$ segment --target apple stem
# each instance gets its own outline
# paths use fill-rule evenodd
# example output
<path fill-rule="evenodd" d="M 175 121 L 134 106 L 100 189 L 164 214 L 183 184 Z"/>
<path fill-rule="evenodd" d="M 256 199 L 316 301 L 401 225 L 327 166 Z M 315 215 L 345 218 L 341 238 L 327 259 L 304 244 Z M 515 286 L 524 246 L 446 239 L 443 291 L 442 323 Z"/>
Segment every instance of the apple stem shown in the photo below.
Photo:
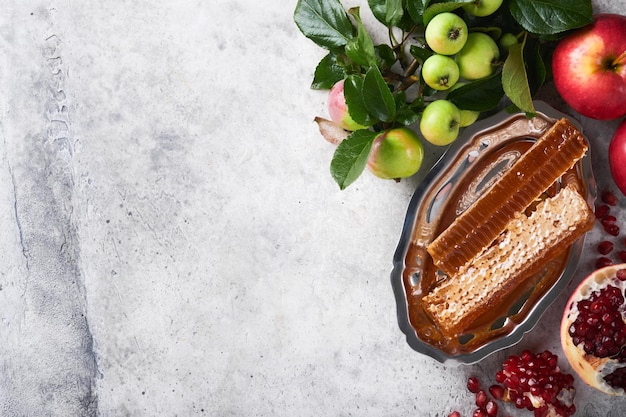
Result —
<path fill-rule="evenodd" d="M 625 50 L 611 63 L 611 66 L 612 68 L 616 68 L 622 65 L 626 64 L 625 60 L 626 62 L 626 50 Z"/>
<path fill-rule="evenodd" d="M 388 81 L 392 81 L 396 83 L 396 89 L 399 91 L 405 91 L 415 83 L 419 82 L 419 77 L 414 74 L 416 67 L 412 71 L 408 71 L 414 66 L 414 60 L 409 66 L 404 74 L 400 74 L 391 70 L 385 70 L 383 73 L 383 77 Z"/>
<path fill-rule="evenodd" d="M 408 77 L 414 74 L 416 71 L 420 63 L 419 62 L 417 59 L 413 59 L 409 65 L 404 72 L 403 76 Z"/>
<path fill-rule="evenodd" d="M 388 27 L 388 31 L 390 43 L 392 45 L 392 49 L 397 49 L 402 45 L 397 40 L 392 27 Z"/>

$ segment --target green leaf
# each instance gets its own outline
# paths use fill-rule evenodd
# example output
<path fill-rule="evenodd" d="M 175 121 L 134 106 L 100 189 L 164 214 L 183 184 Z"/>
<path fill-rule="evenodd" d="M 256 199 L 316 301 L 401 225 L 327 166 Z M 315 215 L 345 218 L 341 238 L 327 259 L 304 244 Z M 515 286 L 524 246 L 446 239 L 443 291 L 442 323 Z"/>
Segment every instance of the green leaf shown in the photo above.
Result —
<path fill-rule="evenodd" d="M 349 10 L 349 12 L 355 19 L 357 23 L 357 36 L 348 41 L 345 47 L 345 52 L 351 60 L 360 65 L 368 67 L 377 64 L 373 42 L 362 23 L 359 13 L 359 8 L 356 7 Z"/>
<path fill-rule="evenodd" d="M 362 76 L 352 75 L 347 77 L 344 82 L 344 96 L 346 100 L 346 105 L 350 115 L 354 121 L 364 126 L 370 126 L 379 121 L 371 115 L 364 102 L 362 93 L 363 91 L 363 80 Z"/>
<path fill-rule="evenodd" d="M 398 26 L 403 17 L 404 11 L 402 3 L 402 0 L 368 0 L 368 5 L 373 14 L 376 19 L 387 27 Z"/>
<path fill-rule="evenodd" d="M 320 61 L 315 70 L 314 78 L 311 87 L 313 89 L 329 89 L 337 82 L 344 78 L 344 69 L 338 64 L 336 55 L 331 52 Z"/>
<path fill-rule="evenodd" d="M 389 88 L 377 67 L 373 66 L 366 72 L 364 80 L 362 93 L 365 105 L 371 114 L 375 117 L 384 122 L 391 121 L 395 115 L 396 109 L 395 101 Z"/>
<path fill-rule="evenodd" d="M 338 145 L 334 153 L 330 166 L 331 175 L 342 190 L 354 182 L 361 174 L 365 168 L 373 142 L 378 133 L 367 130 L 357 130 L 351 134 Z"/>
<path fill-rule="evenodd" d="M 536 39 L 527 39 L 524 49 L 524 57 L 530 91 L 534 95 L 543 84 L 547 77 L 547 69 L 541 51 L 542 44 Z"/>
<path fill-rule="evenodd" d="M 412 103 L 407 102 L 406 92 L 402 91 L 394 95 L 397 110 L 396 115 L 396 122 L 403 125 L 408 126 L 416 123 L 419 119 L 420 113 L 423 109 L 423 98 L 414 99 Z"/>
<path fill-rule="evenodd" d="M 402 0 L 386 0 L 386 21 L 389 26 L 398 26 L 404 14 L 403 3 L 402 5 Z"/>
<path fill-rule="evenodd" d="M 559 33 L 585 26 L 593 21 L 593 14 L 591 0 L 543 0 L 539 1 L 519 0 L 511 0 L 510 5 L 510 13 L 521 26 L 529 32 L 536 34 L 550 35 Z"/>
<path fill-rule="evenodd" d="M 523 57 L 523 49 L 525 44 L 525 40 L 524 42 L 511 46 L 502 70 L 502 85 L 505 93 L 513 103 L 521 110 L 531 114 L 535 113 L 533 102 Z"/>
<path fill-rule="evenodd" d="M 387 0 L 368 0 L 368 5 L 372 13 L 376 19 L 384 25 L 387 25 L 386 20 L 386 4 Z"/>
<path fill-rule="evenodd" d="M 294 21 L 302 33 L 318 45 L 327 49 L 333 49 L 343 47 L 354 35 L 354 29 L 340 0 L 298 0 L 294 13 Z"/>
<path fill-rule="evenodd" d="M 411 55 L 422 63 L 429 57 L 434 54 L 430 49 L 423 48 L 416 45 L 411 45 L 410 49 L 409 50 Z"/>
<path fill-rule="evenodd" d="M 451 12 L 460 8 L 464 5 L 472 2 L 470 1 L 460 2 L 448 1 L 450 2 L 435 3 L 427 7 L 424 12 L 423 17 L 423 24 L 426 25 L 429 23 L 432 18 L 438 14 L 445 12 Z"/>
<path fill-rule="evenodd" d="M 497 40 L 502 36 L 502 32 L 503 32 L 502 28 L 494 26 L 487 26 L 483 27 L 472 27 L 472 31 L 475 32 L 480 32 L 485 33 L 489 35 L 493 38 Z"/>
<path fill-rule="evenodd" d="M 478 111 L 482 112 L 491 110 L 497 107 L 504 95 L 502 84 L 501 74 L 497 73 L 489 77 L 475 81 L 454 89 L 447 94 L 447 98 L 455 104 L 459 109 Z"/>
<path fill-rule="evenodd" d="M 429 0 L 404 0 L 404 7 L 406 11 L 411 18 L 413 22 L 418 23 L 423 23 L 423 15 Z"/>
<path fill-rule="evenodd" d="M 393 50 L 389 45 L 385 44 L 375 45 L 375 52 L 381 66 L 381 69 L 389 68 L 393 66 L 397 60 L 397 58 Z"/>

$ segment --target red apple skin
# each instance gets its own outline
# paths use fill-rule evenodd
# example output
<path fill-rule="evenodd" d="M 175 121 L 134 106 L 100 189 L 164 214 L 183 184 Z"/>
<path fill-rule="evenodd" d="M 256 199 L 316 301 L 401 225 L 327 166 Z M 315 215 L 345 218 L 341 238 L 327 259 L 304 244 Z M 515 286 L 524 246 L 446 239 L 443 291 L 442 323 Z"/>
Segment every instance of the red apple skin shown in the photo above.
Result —
<path fill-rule="evenodd" d="M 366 127 L 359 124 L 353 120 L 348 111 L 344 94 L 344 80 L 341 80 L 334 85 L 329 92 L 328 101 L 328 108 L 330 117 L 332 121 L 340 125 L 344 130 L 353 131 L 366 128 Z"/>
<path fill-rule="evenodd" d="M 615 183 L 624 195 L 626 196 L 626 119 L 621 122 L 613 136 L 609 146 L 608 154 L 611 173 Z"/>
<path fill-rule="evenodd" d="M 580 114 L 593 119 L 606 120 L 616 119 L 626 114 L 626 16 L 614 14 L 599 14 L 594 16 L 594 23 L 572 33 L 559 42 L 553 54 L 552 67 L 555 87 L 567 104 Z"/>

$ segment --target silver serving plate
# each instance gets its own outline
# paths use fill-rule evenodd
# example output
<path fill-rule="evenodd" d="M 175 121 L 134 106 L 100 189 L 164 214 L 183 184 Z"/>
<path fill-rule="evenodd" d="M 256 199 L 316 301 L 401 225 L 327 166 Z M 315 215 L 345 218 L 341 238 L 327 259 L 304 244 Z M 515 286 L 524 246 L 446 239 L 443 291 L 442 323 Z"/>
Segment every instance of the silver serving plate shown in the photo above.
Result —
<path fill-rule="evenodd" d="M 462 364 L 474 363 L 497 351 L 518 343 L 536 324 L 544 312 L 570 281 L 576 269 L 585 238 L 580 239 L 561 256 L 547 263 L 544 269 L 529 280 L 530 284 L 502 303 L 497 314 L 488 315 L 469 332 L 454 339 L 445 338 L 421 310 L 419 303 L 422 287 L 436 279 L 433 266 L 426 249 L 444 222 L 448 222 L 466 208 L 504 172 L 513 164 L 522 153 L 560 118 L 567 117 L 543 102 L 535 101 L 537 115 L 531 120 L 521 113 L 513 114 L 504 111 L 468 127 L 434 166 L 417 188 L 409 204 L 401 236 L 394 256 L 391 280 L 396 299 L 399 326 L 411 348 L 443 363 Z M 596 196 L 596 186 L 591 167 L 589 153 L 553 186 L 557 189 L 571 181 L 575 182 L 586 196 L 589 204 L 593 208 Z M 580 129 L 578 122 L 569 119 Z"/>

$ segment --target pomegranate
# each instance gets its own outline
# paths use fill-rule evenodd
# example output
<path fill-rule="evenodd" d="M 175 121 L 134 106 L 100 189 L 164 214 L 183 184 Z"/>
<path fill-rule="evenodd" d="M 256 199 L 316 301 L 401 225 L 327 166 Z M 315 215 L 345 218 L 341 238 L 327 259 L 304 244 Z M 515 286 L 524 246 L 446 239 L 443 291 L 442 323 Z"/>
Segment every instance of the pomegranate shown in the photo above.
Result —
<path fill-rule="evenodd" d="M 584 382 L 601 391 L 611 395 L 626 395 L 626 330 L 625 313 L 626 305 L 624 292 L 626 288 L 626 264 L 618 264 L 604 267 L 593 272 L 579 284 L 569 299 L 561 322 L 561 340 L 564 352 L 571 366 Z"/>

